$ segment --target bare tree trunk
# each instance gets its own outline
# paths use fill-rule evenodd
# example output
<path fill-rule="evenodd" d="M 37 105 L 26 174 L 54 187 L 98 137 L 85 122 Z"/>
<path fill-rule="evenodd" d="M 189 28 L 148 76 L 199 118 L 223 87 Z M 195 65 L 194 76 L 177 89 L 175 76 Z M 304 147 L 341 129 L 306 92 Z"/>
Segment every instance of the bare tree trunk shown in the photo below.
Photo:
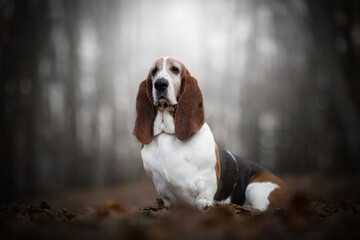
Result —
<path fill-rule="evenodd" d="M 68 129 L 69 139 L 69 143 L 70 159 L 66 161 L 72 162 L 69 173 L 68 182 L 69 185 L 75 185 L 75 186 L 79 184 L 79 180 L 78 178 L 80 167 L 78 152 L 77 122 L 78 100 L 77 94 L 78 96 L 79 66 L 78 45 L 79 41 L 78 34 L 79 34 L 78 23 L 78 6 L 77 1 L 65 1 L 66 23 L 66 29 L 69 45 L 69 65 L 68 63 L 69 70 L 68 77 L 66 80 L 66 116 L 66 122 Z"/>
<path fill-rule="evenodd" d="M 248 151 L 244 152 L 245 156 L 257 162 L 259 161 L 259 135 L 258 120 L 259 110 L 256 102 L 252 102 L 251 100 L 256 93 L 255 86 L 251 84 L 255 79 L 255 77 L 253 69 L 256 68 L 256 58 L 257 50 L 254 39 L 256 39 L 258 28 L 258 24 L 257 13 L 255 4 L 250 3 L 249 9 L 251 12 L 250 16 L 252 17 L 251 24 L 252 22 L 252 30 L 248 41 L 246 66 L 245 68 L 247 72 L 243 75 L 249 77 L 243 82 L 248 84 L 242 84 L 240 91 L 240 108 L 242 109 L 240 118 L 241 120 L 239 129 L 239 133 L 241 142 L 241 149 Z"/>
<path fill-rule="evenodd" d="M 351 169 L 352 166 L 359 170 L 360 166 L 360 162 L 357 160 L 360 159 L 360 119 L 359 114 L 353 101 L 352 101 L 344 72 L 343 64 L 340 60 L 339 55 L 334 45 L 336 39 L 334 33 L 335 24 L 331 14 L 332 14 L 331 4 L 327 1 L 314 1 L 308 0 L 307 3 L 309 7 L 311 17 L 313 21 L 313 30 L 315 38 L 316 49 L 318 58 L 317 57 L 318 64 L 321 68 L 321 70 L 329 80 L 331 85 L 330 94 L 332 103 L 333 103 L 342 128 L 345 131 L 346 135 L 345 143 L 338 142 L 347 148 L 338 161 L 337 168 Z M 350 162 L 345 162 L 347 158 Z M 347 151 L 348 156 L 345 155 Z"/>
<path fill-rule="evenodd" d="M 17 1 L 13 6 L 14 8 L 11 16 L 9 16 L 3 21 L 6 30 L 2 36 L 1 47 L 1 89 L 2 93 L 1 98 L 1 133 L 0 143 L 1 147 L 0 155 L 2 160 L 1 177 L 4 178 L 1 182 L 5 186 L 1 186 L 0 201 L 23 198 L 37 191 L 38 184 L 37 173 L 38 148 L 40 140 L 39 131 L 41 107 L 41 89 L 42 85 L 38 78 L 38 65 L 40 56 L 48 42 L 49 24 L 47 12 L 47 2 L 35 2 Z"/>

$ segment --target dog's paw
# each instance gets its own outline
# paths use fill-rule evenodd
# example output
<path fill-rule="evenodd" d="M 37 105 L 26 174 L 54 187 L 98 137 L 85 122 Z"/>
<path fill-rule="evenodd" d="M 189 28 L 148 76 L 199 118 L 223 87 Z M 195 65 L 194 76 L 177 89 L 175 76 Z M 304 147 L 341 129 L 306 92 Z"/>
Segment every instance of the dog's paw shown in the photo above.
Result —
<path fill-rule="evenodd" d="M 212 207 L 214 205 L 213 202 L 206 199 L 199 199 L 201 200 L 197 200 L 195 204 L 195 207 L 200 210 L 207 210 L 204 208 Z"/>

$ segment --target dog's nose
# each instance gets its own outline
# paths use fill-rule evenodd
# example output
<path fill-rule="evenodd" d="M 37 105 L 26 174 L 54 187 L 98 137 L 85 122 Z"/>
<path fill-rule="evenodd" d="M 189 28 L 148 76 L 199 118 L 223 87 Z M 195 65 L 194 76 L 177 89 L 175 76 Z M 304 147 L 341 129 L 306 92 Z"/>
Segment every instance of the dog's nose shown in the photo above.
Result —
<path fill-rule="evenodd" d="M 168 86 L 169 84 L 167 80 L 163 78 L 159 79 L 155 82 L 155 89 L 160 92 L 165 90 Z"/>

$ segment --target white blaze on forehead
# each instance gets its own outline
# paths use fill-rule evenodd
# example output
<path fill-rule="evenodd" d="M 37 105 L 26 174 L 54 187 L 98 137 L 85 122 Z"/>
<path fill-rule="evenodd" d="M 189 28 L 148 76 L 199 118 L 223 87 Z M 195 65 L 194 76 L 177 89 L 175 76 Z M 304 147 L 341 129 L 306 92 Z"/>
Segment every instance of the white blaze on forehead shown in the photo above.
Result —
<path fill-rule="evenodd" d="M 166 66 L 167 58 L 169 57 L 164 57 L 163 64 L 163 70 L 167 71 L 166 70 Z"/>

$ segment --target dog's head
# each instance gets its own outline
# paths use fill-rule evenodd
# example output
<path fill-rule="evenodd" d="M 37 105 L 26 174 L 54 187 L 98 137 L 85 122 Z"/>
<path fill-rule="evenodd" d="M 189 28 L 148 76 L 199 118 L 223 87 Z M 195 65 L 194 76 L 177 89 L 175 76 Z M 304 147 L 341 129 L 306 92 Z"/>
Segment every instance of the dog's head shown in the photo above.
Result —
<path fill-rule="evenodd" d="M 157 111 L 162 111 L 166 110 L 173 113 L 175 124 L 175 134 L 178 139 L 184 140 L 199 130 L 205 121 L 203 102 L 202 95 L 198 85 L 197 81 L 186 68 L 178 59 L 171 57 L 161 57 L 154 62 L 149 71 L 147 78 L 140 83 L 139 89 L 136 101 L 136 106 L 137 116 L 133 133 L 141 143 L 146 144 L 150 143 L 153 138 L 153 125 Z"/>

